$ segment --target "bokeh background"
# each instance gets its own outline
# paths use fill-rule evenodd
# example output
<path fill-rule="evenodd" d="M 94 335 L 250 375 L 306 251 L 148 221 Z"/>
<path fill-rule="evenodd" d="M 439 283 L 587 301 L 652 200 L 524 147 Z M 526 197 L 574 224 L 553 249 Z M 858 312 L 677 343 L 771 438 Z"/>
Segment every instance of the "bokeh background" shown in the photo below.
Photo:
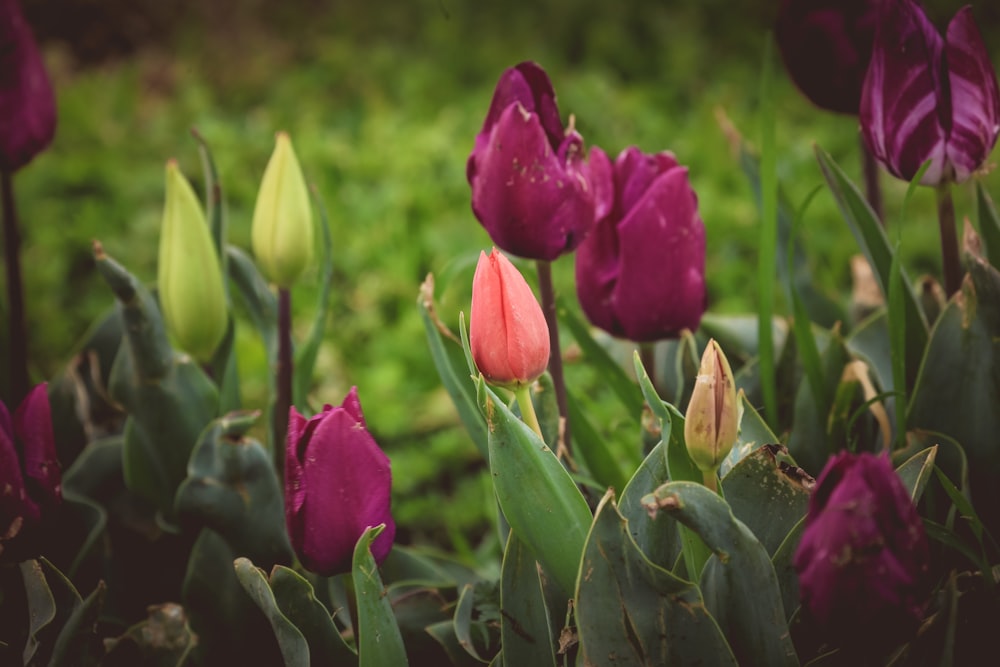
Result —
<path fill-rule="evenodd" d="M 453 327 L 468 306 L 473 263 L 490 241 L 471 213 L 464 166 L 501 70 L 527 59 L 541 62 L 552 78 L 564 119 L 571 113 L 585 139 L 613 154 L 632 143 L 647 151 L 672 150 L 688 167 L 707 229 L 710 312 L 735 313 L 754 310 L 758 211 L 721 116 L 754 144 L 764 46 L 779 3 L 773 0 L 545 1 L 378 0 L 367 2 L 228 0 L 25 0 L 25 11 L 40 41 L 58 94 L 59 124 L 53 147 L 20 173 L 15 181 L 23 227 L 31 371 L 35 380 L 57 377 L 92 320 L 112 306 L 112 297 L 94 270 L 89 243 L 94 238 L 142 279 L 154 281 L 165 161 L 175 157 L 201 193 L 203 174 L 189 129 L 196 126 L 212 145 L 226 195 L 230 241 L 247 248 L 255 194 L 277 130 L 289 131 L 308 179 L 318 185 L 330 214 L 336 269 L 328 334 L 314 378 L 313 404 L 338 403 L 357 384 L 371 430 L 393 459 L 395 506 L 401 541 L 433 543 L 474 557 L 476 546 L 489 531 L 492 502 L 483 462 L 465 435 L 434 372 L 415 305 L 418 286 L 429 271 L 437 276 L 440 314 Z M 857 179 L 859 175 L 857 119 L 816 110 L 792 87 L 775 55 L 780 179 L 790 201 L 797 205 L 823 181 L 812 152 L 817 143 Z M 850 290 L 849 259 L 856 247 L 828 194 L 821 192 L 811 206 L 802 234 L 817 285 L 846 304 Z M 933 192 L 920 190 L 897 221 L 905 187 L 883 174 L 887 212 L 911 273 L 939 272 Z M 238 341 L 246 404 L 263 406 L 268 371 L 263 348 L 250 327 L 243 326 Z M 1000 4 L 981 0 L 974 9 L 996 64 L 1000 50 Z M 304 336 L 316 296 L 315 270 L 294 293 L 296 319 Z M 557 288 L 573 307 L 572 256 L 555 264 Z M 964 3 L 950 0 L 924 2 L 939 27 Z M 971 192 L 957 192 L 958 215 L 971 214 Z M 1000 189 L 994 174 L 986 181 L 996 198 Z M 586 382 L 569 364 L 570 381 Z M 613 414 L 597 420 L 613 425 Z"/>

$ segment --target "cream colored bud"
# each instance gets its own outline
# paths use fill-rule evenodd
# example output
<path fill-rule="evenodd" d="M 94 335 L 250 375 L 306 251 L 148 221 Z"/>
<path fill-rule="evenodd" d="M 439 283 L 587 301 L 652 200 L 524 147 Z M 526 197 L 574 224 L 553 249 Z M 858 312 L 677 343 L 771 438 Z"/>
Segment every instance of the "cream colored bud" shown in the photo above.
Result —
<path fill-rule="evenodd" d="M 685 438 L 688 454 L 701 471 L 715 471 L 730 452 L 738 436 L 739 420 L 737 398 L 733 374 L 727 359 L 719 346 L 714 340 L 710 340 L 702 357 L 698 375 L 685 418 Z"/>

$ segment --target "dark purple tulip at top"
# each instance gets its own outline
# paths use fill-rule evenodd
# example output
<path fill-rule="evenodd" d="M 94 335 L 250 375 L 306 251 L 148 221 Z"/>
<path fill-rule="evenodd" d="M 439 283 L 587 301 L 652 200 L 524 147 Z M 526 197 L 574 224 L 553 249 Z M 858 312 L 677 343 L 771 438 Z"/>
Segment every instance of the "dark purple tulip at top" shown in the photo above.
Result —
<path fill-rule="evenodd" d="M 56 122 L 56 112 L 53 92 L 41 57 L 29 27 L 22 14 L 19 0 L 0 0 L 0 170 L 13 172 L 26 164 L 49 145 L 54 134 Z"/>
<path fill-rule="evenodd" d="M 390 506 L 391 474 L 390 461 L 368 432 L 355 386 L 339 407 L 325 406 L 322 412 L 307 420 L 293 406 L 290 411 L 286 455 L 286 520 L 291 542 L 302 564 L 309 570 L 325 576 L 351 571 L 354 546 L 366 529 L 383 523 L 387 526 L 371 545 L 372 555 L 379 564 L 386 558 L 392 546 L 396 528 Z"/>
<path fill-rule="evenodd" d="M 793 563 L 798 573 L 803 615 L 835 641 L 859 642 L 896 639 L 914 630 L 922 617 L 927 591 L 925 578 L 929 559 L 925 530 L 911 498 L 886 456 L 843 452 L 830 459 L 819 477 L 810 503 L 803 534 Z"/>
<path fill-rule="evenodd" d="M 543 69 L 535 63 L 525 62 L 504 72 L 498 83 L 487 115 L 467 164 L 467 178 L 472 189 L 472 210 L 498 248 L 518 256 L 538 260 L 551 260 L 574 249 L 589 231 L 595 221 L 595 200 L 581 136 L 571 129 L 566 132 L 560 119 L 552 84 Z"/>
<path fill-rule="evenodd" d="M 856 115 L 859 109 L 862 85 L 871 55 L 877 20 L 879 0 L 782 0 L 776 26 L 776 39 L 787 70 L 798 88 L 817 106 L 832 111 Z"/>
<path fill-rule="evenodd" d="M 19 536 L 35 527 L 61 503 L 61 473 L 56 451 L 46 383 L 42 383 L 32 389 L 15 412 L 12 419 L 5 405 L 0 401 L 0 556 L 10 547 L 16 547 Z M 19 554 L 26 557 L 34 554 Z"/>
<path fill-rule="evenodd" d="M 590 322 L 615 336 L 638 342 L 653 341 L 676 335 L 683 329 L 696 330 L 706 305 L 705 266 L 705 228 L 698 214 L 696 195 L 689 184 L 687 168 L 680 166 L 671 153 L 646 154 L 631 146 L 620 154 L 613 164 L 613 204 L 609 213 L 601 218 L 577 250 L 575 270 L 578 298 Z M 607 159 L 603 152 L 596 148 L 591 151 L 592 164 Z"/>
<path fill-rule="evenodd" d="M 884 0 L 871 62 L 862 91 L 860 120 L 865 139 L 876 158 L 897 177 L 910 181 L 926 159 L 932 161 L 921 182 L 926 185 L 964 181 L 983 164 L 995 144 L 1000 127 L 1000 94 L 994 69 L 973 17 L 971 7 L 962 8 L 951 21 L 943 38 L 914 0 Z"/>

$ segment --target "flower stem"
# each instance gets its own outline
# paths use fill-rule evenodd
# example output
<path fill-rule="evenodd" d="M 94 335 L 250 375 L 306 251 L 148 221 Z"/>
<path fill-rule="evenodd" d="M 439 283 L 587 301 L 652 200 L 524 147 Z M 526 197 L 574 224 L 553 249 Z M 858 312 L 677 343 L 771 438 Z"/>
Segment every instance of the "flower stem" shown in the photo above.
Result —
<path fill-rule="evenodd" d="M 273 431 L 274 463 L 280 480 L 283 476 L 283 471 L 288 420 L 292 397 L 292 381 L 293 365 L 291 345 L 291 297 L 289 288 L 278 288 L 278 348 L 276 374 L 276 398 L 272 422 Z"/>
<path fill-rule="evenodd" d="M 563 371 L 557 319 L 555 299 L 550 262 L 538 260 L 537 265 L 542 308 L 549 331 L 550 347 L 550 355 L 548 369 L 552 377 L 560 417 L 563 423 L 563 444 L 568 454 L 570 450 L 570 424 L 568 412 L 567 396 Z"/>
<path fill-rule="evenodd" d="M 0 175 L 2 183 L 2 201 L 7 292 L 8 298 L 8 356 L 10 383 L 8 405 L 17 406 L 27 394 L 29 383 L 27 364 L 27 342 L 24 300 L 24 293 L 20 263 L 21 238 L 15 205 L 13 187 L 13 173 L 3 169 Z"/>
<path fill-rule="evenodd" d="M 655 347 L 654 343 L 640 343 L 638 348 L 640 360 L 654 388 L 659 394 L 661 389 L 658 384 L 658 377 L 655 356 Z"/>
<path fill-rule="evenodd" d="M 881 188 L 880 190 L 878 164 L 874 156 L 869 149 L 863 137 L 859 134 L 861 151 L 862 167 L 865 185 L 865 193 L 867 201 L 878 219 L 884 227 L 885 223 L 883 216 Z"/>
<path fill-rule="evenodd" d="M 945 291 L 949 298 L 961 288 L 962 274 L 956 229 L 954 208 L 949 182 L 944 182 L 936 188 L 939 228 L 940 232 Z"/>
<path fill-rule="evenodd" d="M 522 420 L 544 441 L 543 437 L 531 397 L 531 386 L 526 384 L 518 386 L 513 390 L 520 409 Z"/>
<path fill-rule="evenodd" d="M 717 470 L 712 470 L 710 471 L 702 471 L 704 485 L 714 493 L 718 494 L 718 483 Z"/>

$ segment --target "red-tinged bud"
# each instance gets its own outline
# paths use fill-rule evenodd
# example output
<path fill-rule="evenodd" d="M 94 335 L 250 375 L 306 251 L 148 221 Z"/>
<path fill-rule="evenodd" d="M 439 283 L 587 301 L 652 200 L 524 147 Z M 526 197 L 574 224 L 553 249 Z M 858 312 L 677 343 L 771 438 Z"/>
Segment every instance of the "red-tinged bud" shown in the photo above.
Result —
<path fill-rule="evenodd" d="M 534 381 L 544 372 L 548 364 L 550 348 L 548 327 L 541 309 L 531 289 L 521 274 L 505 256 L 494 248 L 489 256 L 481 252 L 473 282 L 472 299 L 469 332 L 471 352 L 478 369 L 488 381 L 497 385 L 510 386 L 524 385 Z"/>

